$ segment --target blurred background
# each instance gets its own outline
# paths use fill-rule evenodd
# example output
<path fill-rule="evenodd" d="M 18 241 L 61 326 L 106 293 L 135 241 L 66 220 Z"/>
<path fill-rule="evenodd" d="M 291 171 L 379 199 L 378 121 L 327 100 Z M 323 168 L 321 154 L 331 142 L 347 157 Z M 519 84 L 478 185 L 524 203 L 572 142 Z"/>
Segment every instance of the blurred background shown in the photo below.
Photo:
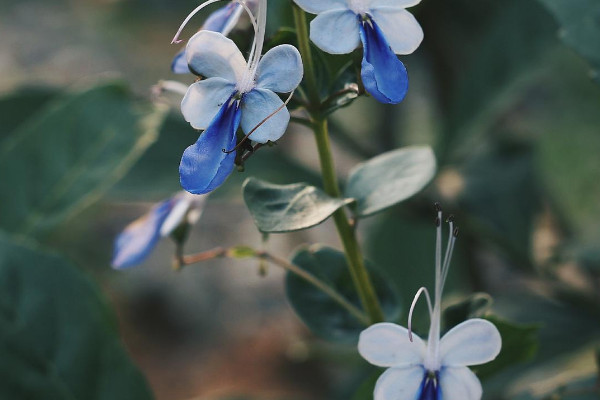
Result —
<path fill-rule="evenodd" d="M 150 390 L 158 400 L 205 399 L 369 399 L 374 370 L 358 357 L 353 345 L 334 345 L 310 333 L 285 300 L 284 273 L 272 266 L 263 275 L 256 261 L 217 260 L 175 271 L 170 267 L 175 245 L 164 239 L 143 266 L 120 272 L 110 269 L 113 240 L 124 226 L 179 189 L 178 166 L 182 152 L 199 135 L 182 120 L 175 98 L 152 105 L 152 86 L 166 78 L 191 84 L 195 77 L 172 75 L 169 64 L 179 47 L 169 44 L 181 21 L 198 3 L 179 0 L 0 0 L 0 226 L 11 240 L 35 242 L 58 253 L 100 286 L 108 315 L 113 313 L 124 348 L 147 381 L 131 371 L 142 390 L 123 385 L 119 396 L 146 399 Z M 427 0 L 411 10 L 425 29 L 425 42 L 413 55 L 401 57 L 411 77 L 409 96 L 400 106 L 385 106 L 363 96 L 331 116 L 336 166 L 342 180 L 356 163 L 385 151 L 408 145 L 432 145 L 438 158 L 438 175 L 422 194 L 360 224 L 359 234 L 368 258 L 390 276 L 402 295 L 403 312 L 397 321 L 405 326 L 408 305 L 417 289 L 433 282 L 434 238 L 433 201 L 440 201 L 462 228 L 446 304 L 456 304 L 473 292 L 488 292 L 495 300 L 489 312 L 510 322 L 516 345 L 501 362 L 480 370 L 486 399 L 598 399 L 596 350 L 600 337 L 600 91 L 600 6 L 596 0 Z M 188 253 L 241 244 L 261 247 L 285 257 L 303 243 L 322 243 L 341 248 L 331 220 L 309 231 L 270 236 L 264 244 L 241 198 L 241 182 L 250 175 L 281 184 L 305 181 L 320 186 L 317 155 L 311 131 L 294 123 L 275 147 L 262 150 L 211 197 L 185 248 Z M 57 272 L 12 296 L 19 272 L 5 266 L 3 307 L 18 297 L 43 302 L 62 296 L 66 304 L 79 302 Z M 9 391 L 15 380 L 33 388 L 37 375 L 13 374 L 15 361 L 4 360 L 0 370 L 3 398 L 64 398 L 60 394 L 37 397 Z M 293 26 L 289 0 L 270 0 L 269 36 L 274 36 L 281 26 Z M 23 330 L 72 342 L 80 338 L 78 331 L 38 325 Z M 18 346 L 7 337 L 13 326 L 2 316 L 3 351 L 13 354 Z M 323 56 L 323 63 L 335 66 L 360 60 L 359 51 L 348 57 Z M 212 8 L 192 21 L 183 37 L 189 37 Z M 13 254 L 5 245 L 2 262 L 27 259 Z M 234 32 L 232 39 L 245 44 L 250 30 Z M 427 319 L 419 318 L 416 331 L 427 330 Z M 40 342 L 34 338 L 22 348 L 36 347 Z M 57 279 L 46 295 L 43 284 Z"/>

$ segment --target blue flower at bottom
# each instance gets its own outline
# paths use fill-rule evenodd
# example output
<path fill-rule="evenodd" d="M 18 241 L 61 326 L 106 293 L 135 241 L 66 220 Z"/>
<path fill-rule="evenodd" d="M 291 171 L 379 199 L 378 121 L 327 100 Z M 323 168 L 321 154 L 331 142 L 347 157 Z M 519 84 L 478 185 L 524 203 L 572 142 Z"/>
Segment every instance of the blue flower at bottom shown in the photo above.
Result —
<path fill-rule="evenodd" d="M 195 129 L 204 130 L 195 144 L 185 149 L 180 166 L 180 180 L 183 188 L 191 193 L 198 194 L 208 193 L 223 183 L 234 168 L 236 139 L 236 132 L 239 126 L 252 141 L 263 143 L 278 140 L 284 133 L 291 117 L 284 103 L 275 92 L 284 93 L 293 92 L 302 79 L 303 69 L 300 54 L 294 46 L 282 45 L 275 47 L 249 65 L 235 44 L 220 33 L 201 30 L 191 38 L 186 48 L 186 57 L 191 69 L 207 78 L 191 85 L 182 101 L 181 108 L 184 117 Z"/>
<path fill-rule="evenodd" d="M 363 56 L 361 76 L 365 89 L 377 100 L 383 103 L 397 104 L 403 100 L 408 90 L 408 77 L 406 69 L 395 54 L 410 54 L 417 49 L 423 38 L 423 32 L 418 22 L 405 8 L 418 4 L 421 0 L 293 0 L 304 10 L 318 15 L 311 23 L 310 38 L 322 50 L 331 54 L 345 54 L 354 51 L 362 42 Z"/>

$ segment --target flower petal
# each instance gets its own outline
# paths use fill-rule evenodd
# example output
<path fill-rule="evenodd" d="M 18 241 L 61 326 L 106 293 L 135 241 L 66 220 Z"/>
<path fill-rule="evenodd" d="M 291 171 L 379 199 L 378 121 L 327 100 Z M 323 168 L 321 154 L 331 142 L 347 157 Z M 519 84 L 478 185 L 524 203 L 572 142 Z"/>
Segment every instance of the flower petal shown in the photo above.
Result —
<path fill-rule="evenodd" d="M 236 151 L 226 154 L 223 150 L 231 151 L 236 145 L 236 132 L 240 122 L 241 110 L 236 103 L 228 100 L 220 110 L 210 125 L 200 136 L 197 142 L 185 150 L 179 168 L 181 185 L 187 191 L 194 194 L 202 194 L 210 192 L 222 184 L 233 170 Z"/>
<path fill-rule="evenodd" d="M 262 57 L 257 70 L 257 86 L 264 89 L 268 89 L 275 92 L 284 93 L 293 91 L 301 82 L 303 75 L 303 69 L 302 60 L 299 51 L 293 46 L 285 44 L 274 47 L 270 50 Z"/>
<path fill-rule="evenodd" d="M 419 4 L 422 0 L 370 0 L 370 5 L 371 9 L 382 7 L 397 7 L 408 8 Z"/>
<path fill-rule="evenodd" d="M 293 0 L 297 5 L 305 11 L 311 13 L 315 14 L 333 10 L 347 9 L 348 5 L 347 0 Z"/>
<path fill-rule="evenodd" d="M 335 10 L 325 12 L 314 18 L 310 25 L 310 38 L 319 48 L 328 53 L 333 54 L 345 54 L 350 53 L 359 46 L 359 25 L 357 17 L 353 12 L 347 9 Z"/>
<path fill-rule="evenodd" d="M 422 41 L 424 36 L 423 30 L 413 15 L 404 9 L 399 7 L 386 7 L 372 10 L 372 17 L 377 23 L 394 53 L 399 54 L 411 54 L 418 48 Z"/>
<path fill-rule="evenodd" d="M 213 12 L 205 21 L 201 28 L 202 29 L 221 33 L 226 36 L 228 35 L 238 22 L 243 11 L 243 7 L 238 3 L 232 2 Z"/>
<path fill-rule="evenodd" d="M 440 342 L 440 358 L 443 366 L 456 366 L 479 365 L 493 360 L 500 353 L 502 341 L 498 330 L 491 322 L 481 319 L 470 319 L 454 327 L 443 336 Z"/>
<path fill-rule="evenodd" d="M 363 57 L 361 74 L 362 80 L 366 90 L 377 100 L 383 103 L 396 104 L 403 100 L 408 90 L 408 75 L 403 63 L 397 57 L 391 49 L 379 27 L 376 22 L 372 20 L 359 23 L 360 35 L 363 45 Z"/>
<path fill-rule="evenodd" d="M 184 191 L 174 196 L 175 204 L 160 228 L 160 234 L 163 238 L 169 235 L 183 223 L 192 224 L 196 222 L 202 212 L 207 196 L 208 195 L 195 195 Z M 194 221 L 190 221 L 188 215 L 194 213 Z"/>
<path fill-rule="evenodd" d="M 185 56 L 185 49 L 177 53 L 172 62 L 171 67 L 172 72 L 176 74 L 186 74 L 191 73 L 191 72 L 188 66 L 186 57 Z"/>
<path fill-rule="evenodd" d="M 188 64 L 190 68 L 194 73 L 208 78 L 215 77 L 221 77 L 233 83 L 236 83 L 241 80 L 247 67 L 247 64 L 242 54 L 235 43 L 220 33 L 203 30 L 194 35 L 189 41 L 185 51 Z"/>
<path fill-rule="evenodd" d="M 285 106 L 280 110 L 270 117 L 270 115 L 284 105 L 283 101 L 274 92 L 265 89 L 255 88 L 244 95 L 242 102 L 242 118 L 241 123 L 243 131 L 247 134 L 266 118 L 269 117 L 270 118 L 254 131 L 250 137 L 251 140 L 262 143 L 278 140 L 286 131 L 290 118 L 289 112 Z"/>
<path fill-rule="evenodd" d="M 443 400 L 480 400 L 482 396 L 482 388 L 479 380 L 472 371 L 471 371 L 466 367 L 445 367 L 440 372 L 440 379 L 441 391 Z"/>
<path fill-rule="evenodd" d="M 381 375 L 377 381 L 374 392 L 374 400 L 416 400 L 425 372 L 425 370 L 420 366 L 404 368 L 390 368 Z"/>
<path fill-rule="evenodd" d="M 147 257 L 153 249 L 160 238 L 160 229 L 175 203 L 174 199 L 168 199 L 153 207 L 148 213 L 127 226 L 119 236 L 115 240 L 114 252 L 111 264 L 116 269 L 121 269 L 131 267 L 142 263 Z"/>
<path fill-rule="evenodd" d="M 207 129 L 219 111 L 235 91 L 235 85 L 224 78 L 210 78 L 195 83 L 190 86 L 181 103 L 181 110 L 186 121 L 190 123 L 193 128 L 201 130 Z"/>
<path fill-rule="evenodd" d="M 423 341 L 417 336 L 413 334 L 413 342 L 410 341 L 407 329 L 398 325 L 391 323 L 379 323 L 369 327 L 360 334 L 358 346 L 358 350 L 362 357 L 366 359 L 369 363 L 382 367 L 404 367 L 423 363 L 426 347 Z"/>

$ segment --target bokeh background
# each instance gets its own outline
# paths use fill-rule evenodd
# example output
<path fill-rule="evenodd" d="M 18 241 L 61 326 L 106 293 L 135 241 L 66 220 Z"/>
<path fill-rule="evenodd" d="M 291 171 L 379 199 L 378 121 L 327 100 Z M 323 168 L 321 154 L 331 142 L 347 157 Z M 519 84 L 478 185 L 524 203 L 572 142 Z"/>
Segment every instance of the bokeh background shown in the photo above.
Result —
<path fill-rule="evenodd" d="M 156 399 L 367 399 L 371 370 L 350 345 L 334 345 L 311 334 L 286 303 L 283 272 L 272 266 L 263 274 L 257 261 L 216 260 L 175 272 L 170 268 L 174 244 L 163 240 L 146 263 L 136 268 L 117 272 L 110 268 L 113 239 L 126 224 L 143 214 L 153 204 L 179 190 L 178 165 L 182 152 L 198 135 L 182 120 L 174 97 L 152 105 L 152 86 L 162 79 L 177 79 L 189 85 L 194 77 L 172 75 L 169 65 L 178 48 L 169 43 L 179 24 L 196 3 L 179 0 L 0 0 L 0 181 L 0 225 L 6 232 L 55 250 L 99 285 L 108 305 L 116 314 L 119 333 L 127 353 L 145 376 Z M 360 98 L 331 116 L 336 166 L 342 179 L 356 163 L 387 150 L 414 144 L 433 146 L 438 158 L 439 174 L 422 194 L 360 225 L 359 233 L 368 257 L 390 276 L 402 295 L 404 314 L 397 319 L 405 325 L 407 307 L 418 287 L 432 284 L 434 247 L 433 201 L 439 201 L 456 216 L 462 230 L 447 292 L 449 305 L 474 292 L 488 292 L 495 300 L 490 312 L 514 323 L 520 345 L 508 350 L 514 357 L 482 374 L 486 399 L 599 398 L 594 384 L 598 371 L 595 348 L 600 339 L 600 156 L 600 81 L 595 67 L 600 59 L 600 8 L 597 1 L 503 0 L 425 0 L 413 10 L 425 31 L 425 42 L 415 54 L 403 57 L 411 78 L 410 94 L 400 106 L 383 106 L 368 98 Z M 317 153 L 310 130 L 294 123 L 278 145 L 261 151 L 211 196 L 202 218 L 194 228 L 186 247 L 187 253 L 240 244 L 266 248 L 285 257 L 303 243 L 321 243 L 340 248 L 331 220 L 309 231 L 269 237 L 264 244 L 241 198 L 241 182 L 250 175 L 281 184 L 302 181 L 320 185 Z M 293 25 L 289 0 L 270 0 L 269 35 L 274 37 L 279 27 Z M 17 377 L 9 358 L 0 369 L 2 393 L 16 380 L 35 387 L 36 379 Z M 45 163 L 69 172 L 54 185 Z M 21 293 L 24 299 L 45 293 L 42 281 Z M 248 39 L 249 30 L 240 30 L 232 37 L 243 45 Z M 70 398 L 52 394 L 42 397 L 12 394 L 5 398 Z M 1 348 L 11 355 L 18 346 L 6 338 Z M 36 324 L 41 337 L 55 328 Z M 71 295 L 58 278 L 54 290 Z M 427 318 L 418 318 L 417 329 L 426 330 Z M 69 330 L 65 340 L 76 341 L 79 333 Z M 16 287 L 9 278 L 1 280 L 7 289 Z M 3 333 L 13 326 L 2 318 Z M 128 399 L 149 398 L 130 392 Z M 199 26 L 205 13 L 191 22 Z M 359 60 L 359 53 L 342 60 Z"/>

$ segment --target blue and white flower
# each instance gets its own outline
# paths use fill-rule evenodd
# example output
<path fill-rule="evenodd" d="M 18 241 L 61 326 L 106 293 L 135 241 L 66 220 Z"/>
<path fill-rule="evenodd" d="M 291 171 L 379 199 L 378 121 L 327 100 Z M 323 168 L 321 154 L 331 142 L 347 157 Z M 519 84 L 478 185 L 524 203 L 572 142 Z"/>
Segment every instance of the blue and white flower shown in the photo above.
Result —
<path fill-rule="evenodd" d="M 266 0 L 259 0 L 257 31 L 248 64 L 235 43 L 218 32 L 200 31 L 190 39 L 185 52 L 188 64 L 193 71 L 206 78 L 191 85 L 181 103 L 181 109 L 185 119 L 196 129 L 204 130 L 196 143 L 185 150 L 180 165 L 180 180 L 184 189 L 195 194 L 208 193 L 223 183 L 234 168 L 237 140 L 236 133 L 240 124 L 244 133 L 253 141 L 261 143 L 278 140 L 284 133 L 290 120 L 290 115 L 285 104 L 276 93 L 292 93 L 302 80 L 303 70 L 301 58 L 297 49 L 290 45 L 281 45 L 274 48 L 261 57 L 266 21 Z"/>
<path fill-rule="evenodd" d="M 364 87 L 375 99 L 383 103 L 397 104 L 403 100 L 408 90 L 408 75 L 404 65 L 395 54 L 405 55 L 414 52 L 423 40 L 423 31 L 416 19 L 405 8 L 419 4 L 419 0 L 294 0 L 301 8 L 310 13 L 318 14 L 310 24 L 310 39 L 322 50 L 331 54 L 344 54 L 352 52 L 362 43 L 363 55 L 361 75 Z"/>
<path fill-rule="evenodd" d="M 193 195 L 183 191 L 170 198 L 156 205 L 146 214 L 127 226 L 115 241 L 113 258 L 111 263 L 114 269 L 122 269 L 138 265 L 146 259 L 161 238 L 169 236 L 175 229 L 184 224 L 193 225 L 201 216 L 206 200 L 206 196 Z"/>
<path fill-rule="evenodd" d="M 226 36 L 234 29 L 244 11 L 244 7 L 240 1 L 232 1 L 223 7 L 222 7 L 210 14 L 203 24 L 200 30 L 207 30 L 221 33 Z M 191 72 L 189 69 L 185 55 L 185 48 L 175 56 L 171 66 L 172 71 L 177 74 L 187 74 Z M 257 0 L 245 0 L 244 3 L 253 13 L 256 10 Z"/>
<path fill-rule="evenodd" d="M 457 233 L 450 222 L 451 235 L 443 262 L 441 254 L 441 224 L 442 212 L 438 209 L 436 252 L 436 274 L 435 301 L 433 308 L 426 288 L 420 289 L 414 299 L 409 315 L 409 329 L 390 323 L 381 323 L 373 325 L 361 333 L 358 346 L 359 354 L 373 365 L 388 368 L 377 381 L 374 393 L 374 400 L 480 400 L 482 395 L 482 388 L 477 376 L 467 367 L 489 362 L 499 354 L 501 347 L 501 337 L 496 327 L 488 321 L 481 319 L 470 319 L 452 328 L 440 340 L 441 298 Z M 431 319 L 428 342 L 411 333 L 411 320 L 414 307 L 421 292 L 426 294 Z"/>

